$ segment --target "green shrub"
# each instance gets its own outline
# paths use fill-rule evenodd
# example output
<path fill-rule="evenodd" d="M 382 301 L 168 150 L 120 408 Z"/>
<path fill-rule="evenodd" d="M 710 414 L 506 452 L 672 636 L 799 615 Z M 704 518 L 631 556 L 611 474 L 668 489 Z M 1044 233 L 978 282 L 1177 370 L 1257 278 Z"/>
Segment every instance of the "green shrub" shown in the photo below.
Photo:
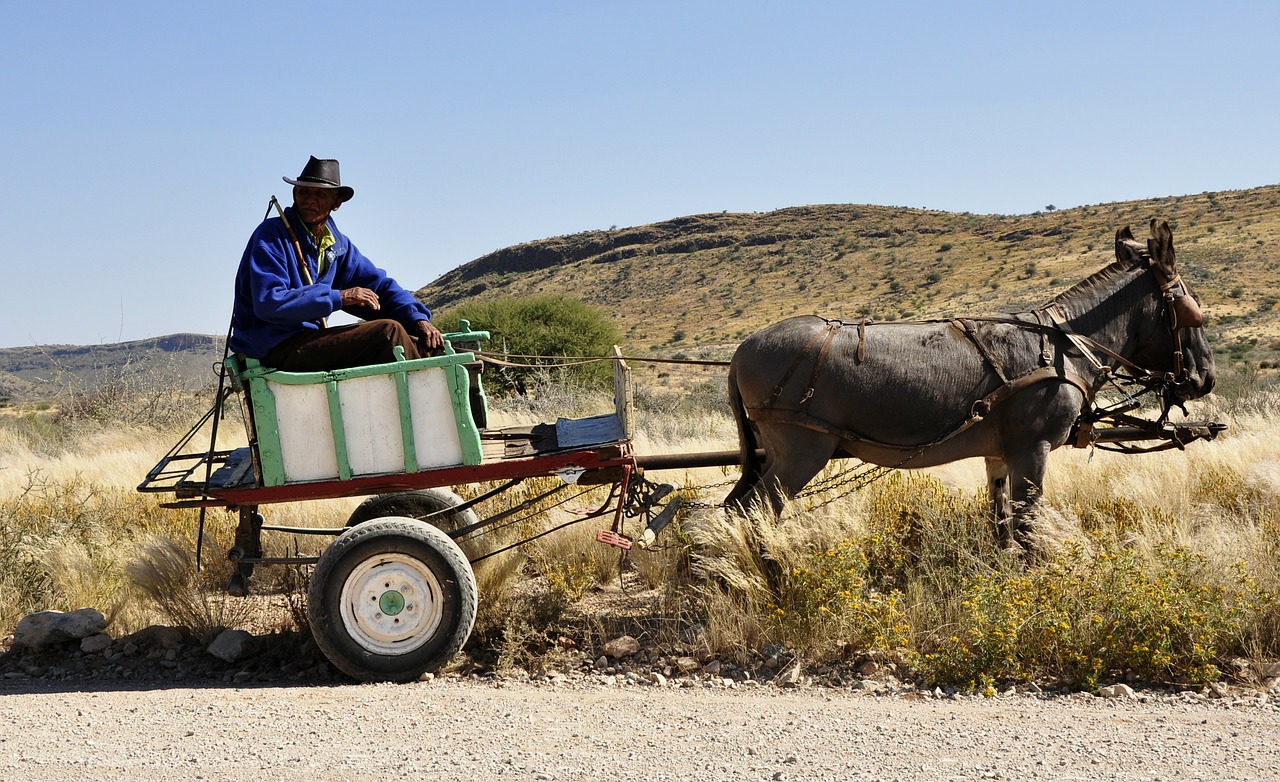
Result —
<path fill-rule="evenodd" d="M 1067 547 L 1042 568 L 1020 573 L 992 572 L 975 577 L 964 591 L 956 624 L 924 645 L 920 671 L 929 681 L 979 689 L 1006 682 L 1055 680 L 1090 691 L 1105 682 L 1133 676 L 1142 681 L 1203 684 L 1221 677 L 1215 661 L 1244 651 L 1242 628 L 1273 596 L 1258 588 L 1242 565 L 1235 569 L 1232 584 L 1219 583 L 1203 557 L 1182 547 L 1160 546 L 1148 560 L 1111 540 L 1095 537 L 1096 554 L 1079 544 Z"/>
<path fill-rule="evenodd" d="M 882 592 L 871 587 L 867 578 L 869 568 L 866 553 L 851 541 L 844 541 L 830 548 L 814 552 L 781 575 L 777 601 L 767 605 L 769 616 L 780 640 L 788 646 L 803 652 L 811 658 L 831 657 L 834 651 L 842 649 L 846 652 L 893 649 L 906 646 L 910 637 L 910 625 L 903 594 L 897 591 Z"/>
<path fill-rule="evenodd" d="M 559 296 L 541 295 L 526 297 L 496 299 L 463 303 L 435 318 L 436 325 L 444 332 L 457 331 L 461 319 L 469 321 L 472 329 L 489 331 L 492 339 L 485 348 L 488 352 L 542 357 L 535 359 L 515 359 L 521 363 L 548 365 L 562 362 L 560 357 L 606 357 L 621 339 L 621 332 L 603 311 L 577 300 Z M 499 394 L 524 393 L 534 373 L 544 369 L 504 369 L 486 371 L 485 382 L 487 392 Z M 604 361 L 571 367 L 567 372 L 574 380 L 589 387 L 606 387 L 612 382 L 612 363 Z"/>

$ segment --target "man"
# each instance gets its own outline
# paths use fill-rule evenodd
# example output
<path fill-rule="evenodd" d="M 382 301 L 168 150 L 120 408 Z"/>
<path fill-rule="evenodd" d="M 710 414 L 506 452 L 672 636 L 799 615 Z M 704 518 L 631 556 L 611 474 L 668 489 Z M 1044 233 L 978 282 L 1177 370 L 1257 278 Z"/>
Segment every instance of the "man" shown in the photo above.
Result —
<path fill-rule="evenodd" d="M 284 210 L 284 216 L 266 219 L 250 237 L 236 277 L 230 349 L 261 361 L 264 365 L 287 371 L 316 371 L 395 361 L 394 346 L 403 347 L 405 359 L 419 358 L 441 351 L 444 338 L 430 322 L 431 311 L 368 259 L 337 228 L 330 215 L 355 194 L 353 188 L 341 184 L 338 160 L 310 158 L 298 179 L 282 178 L 293 187 L 293 207 Z M 327 328 L 323 319 L 340 309 L 365 321 Z"/>

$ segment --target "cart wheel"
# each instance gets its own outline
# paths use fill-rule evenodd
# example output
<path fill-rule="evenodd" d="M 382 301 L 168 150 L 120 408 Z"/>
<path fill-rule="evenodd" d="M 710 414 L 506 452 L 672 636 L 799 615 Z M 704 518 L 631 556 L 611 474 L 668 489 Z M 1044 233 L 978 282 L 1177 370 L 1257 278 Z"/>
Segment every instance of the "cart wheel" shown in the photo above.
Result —
<path fill-rule="evenodd" d="M 464 503 L 456 493 L 444 488 L 427 489 L 383 494 L 368 498 L 353 511 L 345 526 L 352 527 L 373 519 L 395 516 L 424 520 L 447 533 L 478 523 L 478 517 L 472 508 L 440 514 Z M 470 540 L 456 541 L 470 559 L 480 553 L 477 545 Z M 439 514 L 426 519 L 430 514 Z"/>
<path fill-rule="evenodd" d="M 448 662 L 463 647 L 474 625 L 478 600 L 475 579 L 465 555 L 448 536 L 430 524 L 406 517 L 390 517 L 373 520 L 348 530 L 324 551 L 313 573 L 308 594 L 308 616 L 317 645 L 335 666 L 360 681 L 412 681 Z"/>

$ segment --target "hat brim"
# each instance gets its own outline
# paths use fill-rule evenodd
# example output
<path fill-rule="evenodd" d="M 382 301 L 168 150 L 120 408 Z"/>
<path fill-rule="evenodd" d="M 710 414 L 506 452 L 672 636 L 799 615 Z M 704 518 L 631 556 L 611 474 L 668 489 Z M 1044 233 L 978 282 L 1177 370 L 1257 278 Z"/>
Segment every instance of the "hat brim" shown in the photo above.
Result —
<path fill-rule="evenodd" d="M 296 187 L 308 187 L 321 189 L 334 190 L 338 191 L 342 202 L 350 200 L 354 195 L 354 189 L 348 186 L 330 184 L 312 181 L 303 181 L 286 177 L 281 177 L 285 182 Z"/>

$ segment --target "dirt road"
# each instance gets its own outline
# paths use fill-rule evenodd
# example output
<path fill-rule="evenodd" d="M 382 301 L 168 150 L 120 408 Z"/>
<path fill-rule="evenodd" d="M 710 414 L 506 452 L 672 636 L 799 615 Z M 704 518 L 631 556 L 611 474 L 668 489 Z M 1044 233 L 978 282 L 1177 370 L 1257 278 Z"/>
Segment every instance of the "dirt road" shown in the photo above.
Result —
<path fill-rule="evenodd" d="M 1197 702 L 1014 695 L 980 698 L 886 697 L 823 689 L 673 687 L 491 682 L 446 679 L 407 685 L 109 688 L 80 691 L 33 682 L 0 682 L 0 780 L 423 780 L 1025 780 L 1273 780 L 1280 777 L 1280 702 L 1258 695 Z"/>

